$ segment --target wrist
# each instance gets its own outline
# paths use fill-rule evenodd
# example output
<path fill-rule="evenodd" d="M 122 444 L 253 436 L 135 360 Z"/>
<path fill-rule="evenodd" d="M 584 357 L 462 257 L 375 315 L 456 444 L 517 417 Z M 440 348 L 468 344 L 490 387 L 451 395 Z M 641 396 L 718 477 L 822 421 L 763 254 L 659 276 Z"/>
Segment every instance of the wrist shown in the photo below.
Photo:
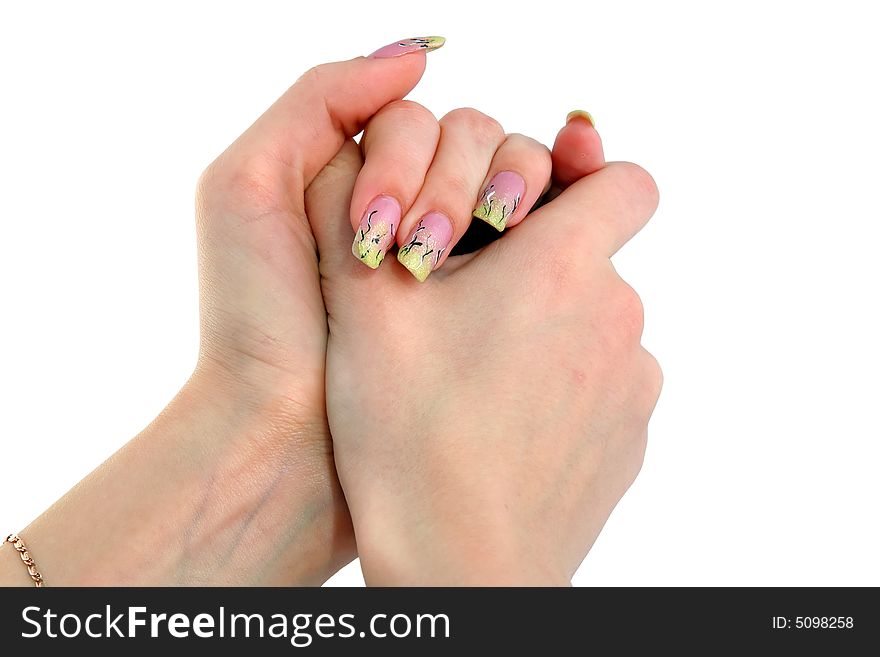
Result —
<path fill-rule="evenodd" d="M 265 377 L 256 385 L 200 367 L 187 386 L 213 418 L 222 417 L 223 426 L 213 435 L 205 436 L 201 449 L 216 451 L 199 462 L 200 491 L 214 489 L 219 494 L 209 502 L 217 521 L 201 523 L 206 546 L 222 545 L 223 560 L 241 570 L 243 585 L 319 585 L 357 555 L 348 508 L 336 475 L 331 442 L 323 403 L 300 403 L 286 392 L 297 388 L 280 379 L 270 385 Z M 310 398 L 323 400 L 323 375 L 320 390 Z M 214 583 L 216 577 L 207 575 L 204 582 Z M 199 511 L 203 519 L 211 514 Z"/>
<path fill-rule="evenodd" d="M 323 581 L 355 554 L 347 513 L 332 467 L 332 460 L 316 424 L 292 414 L 283 398 L 236 390 L 221 379 L 198 371 L 154 422 L 21 533 L 40 564 L 48 585 L 316 584 Z"/>
<path fill-rule="evenodd" d="M 359 554 L 366 583 L 370 586 L 570 586 L 570 578 L 550 556 L 519 536 L 502 522 L 480 521 L 472 524 L 460 521 L 444 526 L 442 522 L 418 522 L 390 523 L 386 521 L 366 525 L 356 524 Z"/>

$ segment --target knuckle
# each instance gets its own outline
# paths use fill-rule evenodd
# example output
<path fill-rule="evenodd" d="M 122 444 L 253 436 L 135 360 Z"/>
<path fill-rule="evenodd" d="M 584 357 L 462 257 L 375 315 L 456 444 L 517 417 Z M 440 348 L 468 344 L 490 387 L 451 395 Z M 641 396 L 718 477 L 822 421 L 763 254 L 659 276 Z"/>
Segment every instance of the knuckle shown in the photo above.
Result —
<path fill-rule="evenodd" d="M 197 206 L 201 213 L 208 213 L 219 207 L 235 210 L 246 207 L 258 212 L 276 209 L 280 201 L 278 186 L 270 173 L 272 169 L 266 161 L 267 155 L 239 157 L 226 152 L 209 165 L 199 177 L 197 185 Z"/>
<path fill-rule="evenodd" d="M 436 124 L 436 119 L 432 112 L 419 103 L 409 100 L 395 100 L 388 104 L 381 110 L 380 115 L 389 114 L 393 115 L 395 120 L 402 120 L 423 125 Z"/>
<path fill-rule="evenodd" d="M 383 107 L 375 117 L 367 124 L 362 141 L 362 146 L 369 151 L 376 139 L 382 140 L 381 134 L 402 134 L 401 126 L 406 126 L 406 133 L 415 130 L 421 133 L 436 136 L 439 132 L 439 125 L 435 116 L 428 109 L 416 102 L 407 100 L 396 100 Z"/>
<path fill-rule="evenodd" d="M 530 137 L 517 133 L 506 134 L 505 143 L 505 147 L 512 146 L 517 154 L 518 159 L 525 164 L 527 163 L 527 169 L 532 169 L 536 174 L 540 171 L 540 176 L 539 180 L 550 176 L 552 165 L 552 157 L 551 150 L 545 145 Z"/>
<path fill-rule="evenodd" d="M 653 214 L 659 203 L 659 190 L 653 177 L 643 168 L 636 164 L 628 162 L 621 162 L 614 165 L 620 176 L 619 183 L 623 197 L 631 199 L 639 206 L 647 208 L 647 215 Z"/>
<path fill-rule="evenodd" d="M 321 80 L 325 77 L 328 65 L 330 64 L 320 64 L 310 68 L 299 77 L 295 84 L 309 86 L 316 85 L 320 85 Z"/>
<path fill-rule="evenodd" d="M 623 281 L 619 279 L 606 287 L 596 312 L 596 328 L 606 349 L 611 353 L 629 352 L 641 339 L 644 326 L 644 310 L 642 306 L 642 301 L 633 289 Z"/>
<path fill-rule="evenodd" d="M 441 189 L 443 189 L 448 198 L 468 198 L 474 196 L 474 190 L 470 181 L 466 178 L 464 174 L 456 172 L 441 173 L 438 182 Z"/>
<path fill-rule="evenodd" d="M 630 448 L 629 468 L 626 474 L 625 489 L 627 489 L 634 483 L 641 471 L 644 464 L 647 449 L 648 437 L 646 429 L 636 435 Z"/>
<path fill-rule="evenodd" d="M 446 127 L 453 126 L 469 132 L 472 138 L 484 142 L 499 142 L 504 136 L 504 131 L 500 123 L 493 118 L 475 109 L 469 107 L 456 109 L 450 112 L 441 120 L 441 124 Z"/>
<path fill-rule="evenodd" d="M 652 381 L 658 397 L 664 385 L 664 374 L 661 366 L 655 356 L 649 352 L 645 351 L 651 361 L 651 369 Z"/>
<path fill-rule="evenodd" d="M 646 400 L 651 408 L 655 405 L 662 391 L 664 379 L 662 369 L 657 360 L 649 351 L 643 351 L 647 362 L 645 369 L 645 390 Z"/>
<path fill-rule="evenodd" d="M 510 133 L 506 135 L 506 140 L 510 143 L 515 143 L 524 147 L 524 148 L 533 150 L 536 152 L 540 151 L 543 154 L 545 154 L 549 157 L 551 153 L 550 149 L 544 144 L 531 137 L 528 136 L 521 133 Z"/>
<path fill-rule="evenodd" d="M 644 309 L 642 301 L 636 291 L 622 280 L 612 294 L 608 305 L 609 317 L 611 326 L 609 327 L 614 333 L 627 342 L 638 341 L 641 337 L 644 326 Z"/>

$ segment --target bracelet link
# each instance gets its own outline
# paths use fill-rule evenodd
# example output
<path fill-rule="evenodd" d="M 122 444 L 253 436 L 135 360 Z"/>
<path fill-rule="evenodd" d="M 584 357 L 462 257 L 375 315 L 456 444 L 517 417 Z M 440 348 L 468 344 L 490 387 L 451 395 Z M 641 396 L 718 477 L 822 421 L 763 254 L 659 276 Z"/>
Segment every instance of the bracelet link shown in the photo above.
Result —
<path fill-rule="evenodd" d="M 24 544 L 21 538 L 16 534 L 12 533 L 6 537 L 5 542 L 10 543 L 19 554 L 21 561 L 25 564 L 28 573 L 37 589 L 43 587 L 44 581 L 42 575 L 37 569 L 33 558 Z"/>

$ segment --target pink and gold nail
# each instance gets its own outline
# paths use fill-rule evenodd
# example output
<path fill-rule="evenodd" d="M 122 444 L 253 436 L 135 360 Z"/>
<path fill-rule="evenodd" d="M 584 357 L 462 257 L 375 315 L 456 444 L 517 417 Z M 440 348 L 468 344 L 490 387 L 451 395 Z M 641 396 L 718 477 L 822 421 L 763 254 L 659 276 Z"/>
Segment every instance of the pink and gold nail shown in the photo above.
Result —
<path fill-rule="evenodd" d="M 367 208 L 361 220 L 352 245 L 352 254 L 372 269 L 376 269 L 381 263 L 388 249 L 394 242 L 396 228 L 399 224 L 401 213 L 400 205 L 397 200 L 389 196 L 382 195 L 375 198 Z"/>
<path fill-rule="evenodd" d="M 444 45 L 445 41 L 445 37 L 433 36 L 427 37 L 417 37 L 405 39 L 395 42 L 376 51 L 369 56 L 380 59 L 397 57 L 419 51 L 430 52 L 438 49 Z"/>
<path fill-rule="evenodd" d="M 453 228 L 451 221 L 445 214 L 437 211 L 432 211 L 423 216 L 407 239 L 407 243 L 398 250 L 398 259 L 413 275 L 418 281 L 423 282 L 438 265 L 452 238 Z"/>
<path fill-rule="evenodd" d="M 485 187 L 473 212 L 473 216 L 487 222 L 500 232 L 504 230 L 509 220 L 520 207 L 525 191 L 525 182 L 522 176 L 512 171 L 501 171 L 494 176 Z"/>

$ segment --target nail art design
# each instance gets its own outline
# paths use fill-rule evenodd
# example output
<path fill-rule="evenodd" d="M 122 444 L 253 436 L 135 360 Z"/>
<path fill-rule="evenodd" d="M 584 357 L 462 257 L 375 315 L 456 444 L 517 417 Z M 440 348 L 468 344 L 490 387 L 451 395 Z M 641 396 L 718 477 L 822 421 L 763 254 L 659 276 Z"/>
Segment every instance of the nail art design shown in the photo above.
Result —
<path fill-rule="evenodd" d="M 511 171 L 503 171 L 495 174 L 483 191 L 477 206 L 472 215 L 485 221 L 494 227 L 500 232 L 504 230 L 508 221 L 518 208 L 525 193 L 525 181 L 518 173 Z"/>
<path fill-rule="evenodd" d="M 582 110 L 574 110 L 569 112 L 566 118 L 566 124 L 576 118 L 581 118 L 589 122 L 591 126 L 595 127 L 595 122 L 592 116 L 589 112 Z"/>
<path fill-rule="evenodd" d="M 450 219 L 441 212 L 433 211 L 423 216 L 414 230 L 410 235 L 406 244 L 398 250 L 398 259 L 413 275 L 418 281 L 423 282 L 438 264 L 452 237 L 453 229 Z"/>
<path fill-rule="evenodd" d="M 376 269 L 381 263 L 388 249 L 394 242 L 396 228 L 399 224 L 401 213 L 400 204 L 392 197 L 383 195 L 376 198 L 371 202 L 363 216 L 352 245 L 352 254 L 372 269 Z"/>
<path fill-rule="evenodd" d="M 429 52 L 436 50 L 443 46 L 446 38 L 437 36 L 430 36 L 428 37 L 418 37 L 401 40 L 379 49 L 369 56 L 372 58 L 393 58 L 422 50 Z"/>

